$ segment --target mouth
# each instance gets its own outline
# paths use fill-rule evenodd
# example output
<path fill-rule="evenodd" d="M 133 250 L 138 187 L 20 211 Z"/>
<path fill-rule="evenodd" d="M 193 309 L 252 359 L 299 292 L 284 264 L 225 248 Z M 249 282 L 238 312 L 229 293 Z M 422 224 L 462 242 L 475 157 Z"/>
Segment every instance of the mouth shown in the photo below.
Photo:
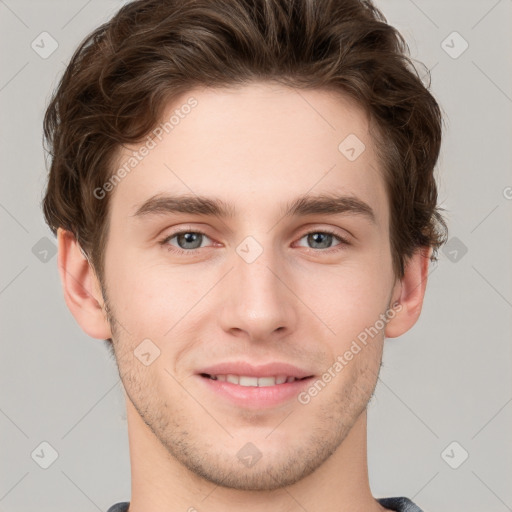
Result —
<path fill-rule="evenodd" d="M 314 376 L 297 377 L 284 375 L 258 377 L 249 375 L 223 374 L 215 374 L 201 373 L 197 375 L 201 384 L 205 388 L 206 394 L 210 394 L 209 403 L 214 404 L 224 404 L 241 409 L 264 410 L 284 405 L 298 402 L 298 395 L 312 383 Z"/>
<path fill-rule="evenodd" d="M 242 375 L 228 374 L 211 375 L 206 373 L 200 373 L 201 377 L 221 382 L 226 382 L 237 385 L 247 387 L 268 387 L 285 384 L 286 383 L 292 383 L 296 381 L 301 381 L 312 378 L 314 376 L 298 377 L 284 375 L 268 376 L 262 377 Z"/>

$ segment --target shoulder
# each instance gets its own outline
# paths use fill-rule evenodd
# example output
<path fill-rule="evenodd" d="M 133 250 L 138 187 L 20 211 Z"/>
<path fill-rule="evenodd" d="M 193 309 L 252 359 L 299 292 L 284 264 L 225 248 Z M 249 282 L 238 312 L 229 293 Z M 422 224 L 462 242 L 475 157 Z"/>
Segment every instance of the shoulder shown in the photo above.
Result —
<path fill-rule="evenodd" d="M 391 497 L 387 498 L 376 499 L 381 505 L 391 510 L 398 512 L 423 512 L 419 507 L 408 498 L 404 497 Z"/>
<path fill-rule="evenodd" d="M 107 511 L 108 512 L 126 512 L 128 509 L 130 502 L 120 502 L 111 506 Z"/>

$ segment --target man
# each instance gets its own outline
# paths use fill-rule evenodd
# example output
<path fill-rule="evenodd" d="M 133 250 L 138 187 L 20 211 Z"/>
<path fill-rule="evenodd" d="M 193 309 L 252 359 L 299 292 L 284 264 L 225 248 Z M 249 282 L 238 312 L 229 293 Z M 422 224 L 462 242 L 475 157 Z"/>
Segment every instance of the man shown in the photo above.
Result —
<path fill-rule="evenodd" d="M 390 510 L 416 512 L 421 509 L 405 497 L 374 499 L 369 488 L 366 446 L 366 408 L 377 383 L 385 337 L 399 337 L 413 326 L 420 315 L 430 262 L 446 237 L 446 225 L 438 210 L 434 170 L 441 142 L 441 116 L 438 104 L 406 61 L 404 41 L 372 4 L 360 1 L 219 0 L 187 1 L 140 0 L 125 5 L 116 16 L 88 37 L 74 55 L 47 111 L 44 130 L 53 154 L 44 207 L 47 222 L 59 238 L 58 262 L 66 303 L 82 329 L 93 338 L 106 340 L 117 362 L 126 397 L 132 480 L 132 501 L 115 504 L 108 512 L 209 511 L 276 511 L 368 512 Z"/>

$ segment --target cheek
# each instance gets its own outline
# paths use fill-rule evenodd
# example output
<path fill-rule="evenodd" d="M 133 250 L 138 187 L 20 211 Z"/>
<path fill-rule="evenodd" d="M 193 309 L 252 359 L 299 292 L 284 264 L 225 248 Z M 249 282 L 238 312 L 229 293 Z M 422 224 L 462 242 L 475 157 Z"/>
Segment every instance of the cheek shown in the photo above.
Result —
<path fill-rule="evenodd" d="M 170 323 L 172 319 L 171 314 L 179 300 L 175 292 L 156 270 L 144 266 L 141 259 L 129 259 L 126 255 L 122 258 L 113 259 L 107 272 L 109 297 L 113 305 L 116 318 L 125 326 L 127 331 L 135 336 L 141 334 L 150 337 L 146 331 L 150 325 L 151 334 L 162 336 L 162 329 L 161 322 Z"/>
<path fill-rule="evenodd" d="M 200 300 L 224 273 L 224 269 L 216 266 L 196 265 L 169 265 L 161 253 L 155 258 L 146 258 L 138 251 L 114 251 L 110 254 L 107 272 L 111 299 L 117 318 L 135 338 L 150 338 L 161 339 L 179 321 L 178 331 L 182 329 L 204 308 L 216 307 L 215 302 Z M 293 262 L 284 263 L 277 269 L 294 294 L 289 294 L 282 290 L 275 290 L 299 310 L 308 308 L 323 322 L 335 332 L 337 338 L 348 341 L 374 322 L 385 309 L 390 288 L 391 260 L 376 247 L 346 253 L 337 264 L 325 264 L 297 259 Z M 237 286 L 232 280 L 228 279 L 216 287 L 215 295 L 224 296 L 221 286 Z M 303 325 L 306 330 L 313 328 L 312 316 L 308 321 L 310 326 Z M 201 306 L 196 309 L 199 300 Z"/>
<path fill-rule="evenodd" d="M 346 340 L 357 334 L 366 327 L 373 325 L 381 313 L 385 312 L 387 302 L 391 289 L 391 281 L 390 276 L 385 266 L 379 269 L 378 265 L 360 258 L 346 261 L 338 266 L 330 266 L 310 268 L 300 272 L 300 276 L 296 276 L 297 281 L 300 285 L 299 297 L 304 298 L 304 302 L 330 327 L 334 330 L 338 339 Z"/>
<path fill-rule="evenodd" d="M 115 262 L 109 270 L 110 298 L 114 308 L 116 318 L 124 325 L 133 338 L 133 344 L 145 338 L 155 339 L 162 343 L 181 330 L 195 317 L 199 314 L 201 308 L 197 307 L 200 300 L 215 283 L 218 278 L 212 271 L 199 272 L 190 265 L 172 267 L 164 262 L 145 262 L 141 254 L 131 256 L 126 255 Z M 123 337 L 127 332 L 122 332 Z"/>

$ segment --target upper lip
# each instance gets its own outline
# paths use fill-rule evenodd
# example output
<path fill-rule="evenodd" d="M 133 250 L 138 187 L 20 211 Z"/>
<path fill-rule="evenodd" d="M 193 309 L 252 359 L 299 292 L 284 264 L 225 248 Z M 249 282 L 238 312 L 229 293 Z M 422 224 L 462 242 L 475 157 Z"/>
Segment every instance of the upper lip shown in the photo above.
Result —
<path fill-rule="evenodd" d="M 288 363 L 276 362 L 260 365 L 254 365 L 244 361 L 237 361 L 233 362 L 226 362 L 203 368 L 197 374 L 220 375 L 226 375 L 230 374 L 237 375 L 255 377 L 264 377 L 281 376 L 294 377 L 298 379 L 313 376 L 311 372 L 302 369 Z"/>

